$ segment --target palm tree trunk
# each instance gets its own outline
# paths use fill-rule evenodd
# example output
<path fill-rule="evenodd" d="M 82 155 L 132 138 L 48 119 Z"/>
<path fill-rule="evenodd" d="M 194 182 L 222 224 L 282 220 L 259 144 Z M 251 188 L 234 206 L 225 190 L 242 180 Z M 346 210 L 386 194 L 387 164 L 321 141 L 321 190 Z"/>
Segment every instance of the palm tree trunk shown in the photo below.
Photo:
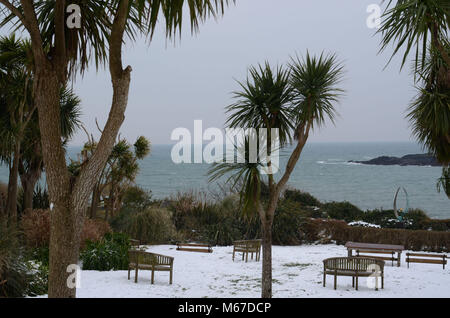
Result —
<path fill-rule="evenodd" d="M 50 200 L 52 207 L 50 222 L 50 247 L 49 282 L 48 294 L 50 298 L 56 297 L 75 298 L 75 289 L 69 288 L 67 283 L 68 277 L 67 270 L 69 265 L 78 263 L 78 249 L 80 239 L 76 232 L 75 212 L 71 203 L 72 187 L 66 163 L 65 153 L 62 145 L 60 119 L 60 84 L 56 72 L 40 65 L 35 74 L 34 87 L 35 100 L 39 114 L 39 126 L 41 134 L 42 149 L 46 170 L 46 174 Z"/>
<path fill-rule="evenodd" d="M 25 26 L 30 34 L 35 65 L 33 87 L 34 101 L 38 111 L 42 150 L 46 173 L 48 189 L 52 207 L 50 223 L 50 258 L 48 294 L 50 298 L 58 297 L 71 298 L 76 297 L 76 288 L 68 283 L 72 273 L 67 273 L 68 266 L 77 264 L 78 260 L 82 226 L 84 217 L 93 186 L 98 180 L 115 143 L 120 128 L 124 120 L 124 115 L 127 105 L 132 67 L 122 68 L 122 51 L 123 39 L 129 11 L 130 0 L 123 0 L 118 3 L 118 8 L 112 27 L 109 46 L 110 70 L 113 89 L 113 99 L 108 119 L 99 142 L 95 153 L 81 170 L 80 175 L 76 178 L 71 177 L 67 168 L 65 154 L 62 144 L 62 138 L 60 120 L 60 88 L 66 80 L 68 61 L 65 50 L 64 25 L 64 2 L 56 2 L 55 33 L 55 56 L 49 59 L 44 48 L 37 19 L 32 1 L 21 1 Z M 20 17 L 20 13 L 13 12 Z"/>
<path fill-rule="evenodd" d="M 25 180 L 21 182 L 23 191 L 23 211 L 33 209 L 33 199 L 35 182 L 34 184 L 29 180 Z"/>
<path fill-rule="evenodd" d="M 90 211 L 89 216 L 92 219 L 96 218 L 97 214 L 98 205 L 100 200 L 99 199 L 99 194 L 100 196 L 99 189 L 98 183 L 94 188 L 92 195 Z"/>
<path fill-rule="evenodd" d="M 68 266 L 78 264 L 78 260 L 82 226 L 89 199 L 93 189 L 93 185 L 97 181 L 110 154 L 124 119 L 124 113 L 127 107 L 131 68 L 127 68 L 116 79 L 113 74 L 113 87 L 114 95 L 109 118 L 95 154 L 81 172 L 79 177 L 74 180 L 70 177 L 67 169 L 65 155 L 61 140 L 59 93 L 60 86 L 55 72 L 44 70 L 42 74 L 37 72 L 35 78 L 35 101 L 38 106 L 42 146 L 49 193 L 53 208 L 51 215 L 49 286 L 48 294 L 50 298 L 74 298 L 76 294 L 76 287 L 68 285 L 71 272 L 67 273 Z"/>
<path fill-rule="evenodd" d="M 262 242 L 263 246 L 263 251 L 262 274 L 262 298 L 272 298 L 272 222 L 262 221 L 262 230 L 263 238 Z"/>
<path fill-rule="evenodd" d="M 9 221 L 11 225 L 15 225 L 17 221 L 17 208 L 18 186 L 19 171 L 20 149 L 20 141 L 16 140 L 16 145 L 14 151 L 12 166 L 11 165 L 8 186 L 8 192 L 7 199 L 6 210 L 8 214 Z"/>

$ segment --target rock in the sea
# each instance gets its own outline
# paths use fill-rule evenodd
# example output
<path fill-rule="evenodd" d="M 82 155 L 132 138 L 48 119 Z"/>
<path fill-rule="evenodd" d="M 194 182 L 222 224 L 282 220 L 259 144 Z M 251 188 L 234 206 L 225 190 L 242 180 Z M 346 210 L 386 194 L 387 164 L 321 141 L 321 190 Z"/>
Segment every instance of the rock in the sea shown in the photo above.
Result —
<path fill-rule="evenodd" d="M 365 161 L 348 161 L 351 163 L 357 163 L 369 165 L 386 165 L 415 166 L 441 166 L 441 165 L 434 156 L 427 154 L 414 154 L 410 155 L 407 155 L 403 157 L 399 158 L 398 157 L 382 156 L 371 160 Z"/>

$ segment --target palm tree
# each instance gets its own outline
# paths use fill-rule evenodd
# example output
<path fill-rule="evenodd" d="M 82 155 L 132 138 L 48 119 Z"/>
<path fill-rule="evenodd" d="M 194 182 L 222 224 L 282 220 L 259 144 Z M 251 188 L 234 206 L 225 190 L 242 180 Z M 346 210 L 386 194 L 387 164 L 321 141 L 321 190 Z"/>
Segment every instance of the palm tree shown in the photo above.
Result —
<path fill-rule="evenodd" d="M 13 34 L 8 37 L 0 38 L 0 67 L 3 72 L 0 76 L 0 81 L 2 89 L 2 98 L 4 105 L 1 110 L 0 119 L 2 123 L 0 133 L 2 140 L 2 159 L 10 164 L 10 171 L 9 192 L 7 205 L 12 222 L 14 222 L 17 208 L 17 178 L 20 177 L 24 195 L 23 209 L 32 208 L 32 200 L 34 188 L 42 173 L 43 165 L 40 136 L 37 117 L 32 97 L 28 96 L 26 102 L 22 97 L 24 89 L 28 90 L 27 94 L 31 96 L 31 89 L 33 81 L 33 76 L 31 71 L 33 62 L 29 57 L 30 47 L 29 42 L 19 39 Z M 72 136 L 79 124 L 78 119 L 80 115 L 79 109 L 80 101 L 78 97 L 74 95 L 71 89 L 62 88 L 60 100 L 61 108 L 61 128 L 64 144 Z"/>
<path fill-rule="evenodd" d="M 430 45 L 441 54 L 443 59 L 450 66 L 450 55 L 445 49 L 445 44 L 448 43 L 448 31 L 450 24 L 450 3 L 446 0 L 397 0 L 393 6 L 393 0 L 389 0 L 382 18 L 383 18 L 380 30 L 378 31 L 382 36 L 381 48 L 380 51 L 384 51 L 390 44 L 395 44 L 395 49 L 391 58 L 397 54 L 404 48 L 402 67 L 407 63 L 407 59 L 413 48 L 415 48 L 415 71 L 419 68 L 420 63 L 424 64 L 426 59 L 430 52 L 427 48 Z"/>
<path fill-rule="evenodd" d="M 241 145 L 236 145 L 236 148 L 241 148 L 245 158 L 242 163 L 222 163 L 214 165 L 209 172 L 211 183 L 226 175 L 230 175 L 227 181 L 242 185 L 240 192 L 242 210 L 245 215 L 256 214 L 260 217 L 263 239 L 262 298 L 272 298 L 272 228 L 275 212 L 280 196 L 288 181 L 299 159 L 312 130 L 323 125 L 328 118 L 333 122 L 336 115 L 334 105 L 339 99 L 343 92 L 338 86 L 342 78 L 343 68 L 337 60 L 335 55 L 320 55 L 320 57 L 311 57 L 308 52 L 303 60 L 298 57 L 292 58 L 288 70 L 280 67 L 273 70 L 267 62 L 265 66 L 251 67 L 249 72 L 250 76 L 245 83 L 240 83 L 242 90 L 233 94 L 238 101 L 227 108 L 230 116 L 227 122 L 231 128 L 266 128 L 269 132 L 273 129 L 278 129 L 278 139 L 280 147 L 285 147 L 295 139 L 296 144 L 289 158 L 284 172 L 277 181 L 270 171 L 273 167 L 271 158 L 274 151 L 269 133 L 266 141 L 258 145 L 258 158 L 257 162 L 250 160 L 249 142 L 254 139 L 252 135 L 247 137 Z M 267 201 L 261 197 L 262 182 L 267 182 L 269 193 Z M 261 172 L 266 165 L 270 172 L 266 175 Z"/>
<path fill-rule="evenodd" d="M 6 208 L 10 224 L 14 226 L 17 221 L 17 205 L 19 166 L 21 149 L 27 127 L 35 111 L 35 107 L 31 97 L 32 78 L 30 64 L 30 60 L 28 59 L 29 43 L 16 38 L 14 34 L 10 36 L 0 38 L 0 134 L 1 143 L 0 148 L 2 161 L 8 163 L 10 170 Z"/>
<path fill-rule="evenodd" d="M 95 182 L 99 177 L 112 150 L 124 119 L 124 115 L 127 105 L 132 68 L 123 66 L 122 51 L 126 36 L 132 40 L 139 34 L 152 36 L 158 21 L 165 25 L 167 37 L 171 37 L 182 29 L 184 8 L 188 10 L 188 15 L 193 31 L 197 31 L 199 24 L 211 16 L 216 16 L 223 13 L 225 6 L 231 1 L 225 0 L 86 0 L 75 0 L 69 2 L 80 5 L 82 20 L 81 28 L 69 29 L 66 24 L 66 9 L 69 1 L 62 0 L 17 1 L 7 0 L 0 0 L 0 4 L 11 13 L 0 26 L 12 21 L 30 35 L 34 65 L 34 91 L 35 101 L 39 115 L 42 149 L 50 198 L 54 208 L 51 217 L 52 233 L 50 243 L 49 297 L 76 297 L 76 289 L 67 287 L 67 280 L 69 275 L 66 271 L 70 264 L 77 264 L 83 218 Z M 62 134 L 60 125 L 59 92 L 72 76 L 87 69 L 91 61 L 97 65 L 108 64 L 113 88 L 112 103 L 107 121 L 95 152 L 88 162 L 84 162 L 77 178 L 73 179 L 67 168 L 64 149 L 61 143 Z"/>
<path fill-rule="evenodd" d="M 450 162 L 450 46 L 448 38 L 448 31 L 450 24 L 450 3 L 446 0 L 400 0 L 392 7 L 392 0 L 388 3 L 380 31 L 382 35 L 382 51 L 391 43 L 395 44 L 394 56 L 404 47 L 402 66 L 403 68 L 412 49 L 415 48 L 414 70 L 418 93 L 409 108 L 408 117 L 413 129 L 413 133 L 419 142 L 443 164 L 443 174 L 440 181 L 445 182 Z"/>

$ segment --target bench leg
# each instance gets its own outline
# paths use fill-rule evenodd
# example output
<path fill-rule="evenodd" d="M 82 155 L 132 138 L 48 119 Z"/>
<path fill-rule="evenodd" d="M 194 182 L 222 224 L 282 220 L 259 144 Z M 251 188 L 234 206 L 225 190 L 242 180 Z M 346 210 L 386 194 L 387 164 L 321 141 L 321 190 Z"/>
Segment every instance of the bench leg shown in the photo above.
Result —
<path fill-rule="evenodd" d="M 172 285 L 173 281 L 173 271 L 171 268 L 170 273 L 170 285 Z"/>
<path fill-rule="evenodd" d="M 382 289 L 384 289 L 384 273 L 381 274 L 381 279 Z"/>
<path fill-rule="evenodd" d="M 128 267 L 128 280 L 130 280 L 130 273 L 131 269 L 132 268 Z"/>
<path fill-rule="evenodd" d="M 154 282 L 154 269 L 152 269 L 151 279 L 151 283 L 153 286 Z"/>
<path fill-rule="evenodd" d="M 249 252 L 247 252 L 245 253 L 246 257 L 245 260 L 247 264 L 248 261 L 248 256 Z"/>
<path fill-rule="evenodd" d="M 235 255 L 235 249 L 233 249 L 233 254 L 232 259 L 234 263 Z"/>
<path fill-rule="evenodd" d="M 138 266 L 136 266 L 135 273 L 135 283 L 139 282 L 138 281 Z"/>
<path fill-rule="evenodd" d="M 398 267 L 402 266 L 401 265 L 401 254 L 399 251 L 397 257 L 398 255 Z"/>
<path fill-rule="evenodd" d="M 326 287 L 326 273 L 324 269 L 323 278 L 323 287 Z"/>
<path fill-rule="evenodd" d="M 359 280 L 357 275 L 355 281 L 356 279 L 356 290 L 358 290 Z"/>
<path fill-rule="evenodd" d="M 356 277 L 352 276 L 352 286 L 354 289 L 355 285 L 355 278 Z"/>
<path fill-rule="evenodd" d="M 335 273 L 334 278 L 334 290 L 338 289 L 337 288 L 337 276 Z"/>

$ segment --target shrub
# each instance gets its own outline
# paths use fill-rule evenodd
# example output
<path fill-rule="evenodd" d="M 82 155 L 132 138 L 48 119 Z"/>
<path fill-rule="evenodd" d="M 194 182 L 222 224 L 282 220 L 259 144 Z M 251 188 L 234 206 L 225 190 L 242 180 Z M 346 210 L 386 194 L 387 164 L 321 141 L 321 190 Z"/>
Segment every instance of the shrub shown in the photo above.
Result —
<path fill-rule="evenodd" d="M 305 206 L 310 206 L 319 207 L 322 205 L 320 201 L 310 194 L 296 189 L 287 189 L 284 193 L 284 198 L 288 200 L 300 203 Z"/>
<path fill-rule="evenodd" d="M 133 238 L 138 240 L 143 243 L 156 244 L 166 243 L 176 238 L 176 229 L 172 222 L 171 213 L 169 210 L 155 207 L 150 207 L 141 212 L 133 213 L 129 214 L 124 225 L 123 231 Z"/>
<path fill-rule="evenodd" d="M 49 246 L 50 236 L 50 215 L 48 210 L 28 210 L 22 217 L 21 222 L 21 226 L 24 234 L 26 246 L 32 248 L 43 248 Z M 85 240 L 97 241 L 101 239 L 105 234 L 111 232 L 111 228 L 107 222 L 102 220 L 98 220 L 86 219 L 84 225 L 82 233 L 81 247 L 85 247 Z"/>
<path fill-rule="evenodd" d="M 204 242 L 216 245 L 230 245 L 234 240 L 249 239 L 253 239 L 259 237 L 259 223 L 256 218 L 244 219 L 240 211 L 239 196 L 233 195 L 228 197 L 217 203 L 209 202 L 188 194 L 189 195 L 179 196 L 180 201 L 173 201 L 169 208 L 173 210 L 175 224 L 177 229 L 186 240 Z"/>
<path fill-rule="evenodd" d="M 272 230 L 273 234 L 273 244 L 280 245 L 297 245 L 301 243 L 300 227 L 304 219 L 312 215 L 311 211 L 304 210 L 302 207 L 302 203 L 297 201 L 283 200 L 280 203 L 275 213 L 274 221 Z"/>
<path fill-rule="evenodd" d="M 81 250 L 85 247 L 87 241 L 94 241 L 92 242 L 100 241 L 107 233 L 111 233 L 112 231 L 111 227 L 110 227 L 109 223 L 103 220 L 95 219 L 85 219 L 84 225 L 82 233 L 81 244 Z"/>
<path fill-rule="evenodd" d="M 43 188 L 38 184 L 33 194 L 33 208 L 36 209 L 46 210 L 50 208 L 49 196 L 48 192 L 46 188 Z"/>
<path fill-rule="evenodd" d="M 0 298 L 5 297 L 22 297 L 26 294 L 27 282 L 27 270 L 24 263 L 17 237 L 18 233 L 15 231 L 7 228 L 4 224 L 0 222 Z"/>
<path fill-rule="evenodd" d="M 26 245 L 33 248 L 44 247 L 49 245 L 50 235 L 50 216 L 48 210 L 28 210 L 23 214 L 21 221 L 21 225 L 25 238 Z"/>
<path fill-rule="evenodd" d="M 26 291 L 26 296 L 31 296 L 31 297 L 43 295 L 47 294 L 48 290 L 48 272 L 49 274 L 48 263 L 47 265 L 38 261 L 30 260 L 24 263 L 27 269 L 28 280 Z"/>
<path fill-rule="evenodd" d="M 323 210 L 327 212 L 328 216 L 333 219 L 341 220 L 345 220 L 346 222 L 350 222 L 364 219 L 363 218 L 364 212 L 360 209 L 354 205 L 349 202 L 332 202 L 323 204 Z"/>
<path fill-rule="evenodd" d="M 128 251 L 130 247 L 129 236 L 121 233 L 113 233 L 115 234 L 108 233 L 101 241 L 95 242 L 88 241 L 84 250 L 80 256 L 82 263 L 83 270 L 95 270 L 99 271 L 122 270 L 128 269 Z"/>
<path fill-rule="evenodd" d="M 49 249 L 48 245 L 43 247 L 31 248 L 28 252 L 28 258 L 37 262 L 43 265 L 44 266 L 49 266 Z"/>

